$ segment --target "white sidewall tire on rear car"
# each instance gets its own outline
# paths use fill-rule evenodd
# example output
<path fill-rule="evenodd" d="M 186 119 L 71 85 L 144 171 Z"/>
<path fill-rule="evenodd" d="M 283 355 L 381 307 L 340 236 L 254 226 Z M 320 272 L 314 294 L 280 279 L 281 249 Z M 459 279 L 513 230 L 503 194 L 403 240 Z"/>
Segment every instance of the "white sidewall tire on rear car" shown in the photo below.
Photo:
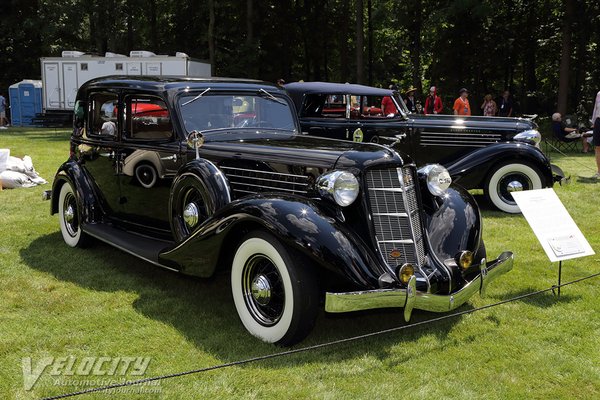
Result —
<path fill-rule="evenodd" d="M 507 194 L 506 187 L 506 182 L 515 180 L 524 183 L 524 190 L 529 190 L 540 189 L 543 187 L 542 178 L 536 169 L 526 164 L 520 163 L 509 163 L 499 167 L 488 177 L 485 187 L 485 193 L 490 202 L 497 208 L 502 211 L 509 213 L 520 213 L 520 209 L 514 200 Z"/>

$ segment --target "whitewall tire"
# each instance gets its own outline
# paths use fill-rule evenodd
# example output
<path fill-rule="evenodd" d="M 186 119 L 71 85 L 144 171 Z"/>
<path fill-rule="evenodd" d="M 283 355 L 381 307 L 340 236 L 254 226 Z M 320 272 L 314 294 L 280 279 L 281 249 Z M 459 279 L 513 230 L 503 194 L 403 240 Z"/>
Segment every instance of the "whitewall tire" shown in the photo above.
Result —
<path fill-rule="evenodd" d="M 84 245 L 88 237 L 81 231 L 81 214 L 75 193 L 70 183 L 66 182 L 61 187 L 59 194 L 58 205 L 59 222 L 62 236 L 66 244 L 71 247 L 80 247 Z"/>
<path fill-rule="evenodd" d="M 293 259 L 285 248 L 274 236 L 262 231 L 254 231 L 245 237 L 237 249 L 232 263 L 231 276 L 231 286 L 234 303 L 241 321 L 246 329 L 253 335 L 266 342 L 284 345 L 292 345 L 305 337 L 311 331 L 318 309 L 318 290 L 309 265 L 300 265 L 298 257 Z"/>
<path fill-rule="evenodd" d="M 516 191 L 540 189 L 544 187 L 543 183 L 544 179 L 536 168 L 527 164 L 513 162 L 511 163 L 506 163 L 494 168 L 487 178 L 484 190 L 486 196 L 491 203 L 493 205 L 500 210 L 509 213 L 519 213 L 520 210 L 512 196 L 512 192 Z"/>

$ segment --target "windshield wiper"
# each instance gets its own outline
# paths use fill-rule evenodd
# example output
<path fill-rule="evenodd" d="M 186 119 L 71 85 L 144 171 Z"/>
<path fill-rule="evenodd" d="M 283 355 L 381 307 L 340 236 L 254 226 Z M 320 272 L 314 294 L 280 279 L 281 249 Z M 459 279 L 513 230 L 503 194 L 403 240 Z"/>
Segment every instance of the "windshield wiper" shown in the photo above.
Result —
<path fill-rule="evenodd" d="M 185 106 L 195 101 L 200 98 L 206 93 L 212 89 L 210 88 L 208 88 L 196 96 L 192 99 L 182 104 L 181 106 Z"/>
<path fill-rule="evenodd" d="M 277 98 L 273 95 L 264 89 L 260 88 L 262 89 L 259 89 L 259 92 L 262 93 L 267 96 L 266 98 L 270 100 L 278 103 L 287 106 L 287 103 L 283 100 Z"/>

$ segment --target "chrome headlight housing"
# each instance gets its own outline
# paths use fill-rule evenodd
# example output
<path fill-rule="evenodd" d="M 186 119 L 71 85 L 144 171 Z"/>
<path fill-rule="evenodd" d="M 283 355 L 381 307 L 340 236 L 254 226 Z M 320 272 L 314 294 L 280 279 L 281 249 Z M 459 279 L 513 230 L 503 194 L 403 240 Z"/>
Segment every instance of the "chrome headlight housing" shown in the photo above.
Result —
<path fill-rule="evenodd" d="M 320 195 L 325 198 L 332 200 L 337 204 L 343 207 L 348 206 L 354 202 L 358 196 L 359 190 L 359 183 L 355 175 L 347 171 L 333 171 L 320 176 L 317 181 L 317 185 Z"/>
<path fill-rule="evenodd" d="M 534 129 L 530 129 L 532 130 L 527 130 L 519 133 L 517 134 L 513 137 L 514 140 L 519 141 L 531 142 L 537 145 L 539 144 L 541 140 L 541 136 L 540 132 Z"/>
<path fill-rule="evenodd" d="M 437 164 L 431 164 L 423 167 L 418 170 L 418 173 L 424 175 L 426 179 L 428 190 L 435 196 L 439 196 L 443 195 L 448 188 L 452 184 L 452 179 L 449 173 L 446 168 L 441 165 Z"/>

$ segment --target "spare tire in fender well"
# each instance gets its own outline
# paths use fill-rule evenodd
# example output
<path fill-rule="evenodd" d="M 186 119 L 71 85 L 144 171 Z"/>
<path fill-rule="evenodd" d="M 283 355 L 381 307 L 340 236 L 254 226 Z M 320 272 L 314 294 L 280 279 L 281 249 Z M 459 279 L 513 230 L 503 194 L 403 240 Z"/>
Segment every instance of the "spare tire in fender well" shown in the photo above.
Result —
<path fill-rule="evenodd" d="M 198 226 L 204 221 L 200 221 L 193 227 L 186 226 L 183 216 L 183 212 L 186 207 L 187 192 L 193 189 L 202 199 L 198 201 L 203 202 L 204 211 L 203 216 L 205 219 L 224 206 L 231 202 L 231 194 L 229 184 L 225 176 L 216 165 L 209 161 L 204 159 L 195 159 L 181 168 L 171 187 L 171 191 L 169 199 L 170 222 L 173 235 L 179 243 L 186 238 L 196 226 Z"/>

